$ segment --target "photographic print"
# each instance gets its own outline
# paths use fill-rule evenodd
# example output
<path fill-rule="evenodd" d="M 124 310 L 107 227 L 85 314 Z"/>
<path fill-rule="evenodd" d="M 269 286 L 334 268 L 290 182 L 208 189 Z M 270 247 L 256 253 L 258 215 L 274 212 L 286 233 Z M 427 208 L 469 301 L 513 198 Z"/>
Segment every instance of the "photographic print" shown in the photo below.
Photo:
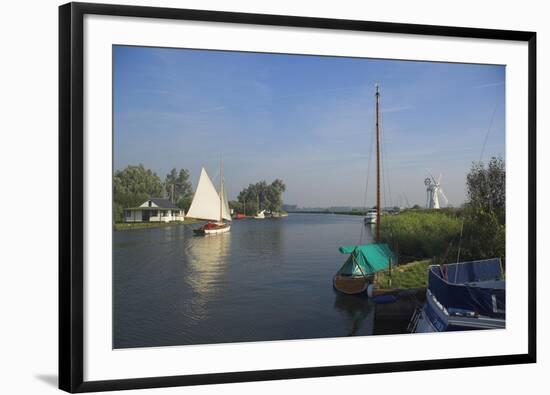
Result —
<path fill-rule="evenodd" d="M 442 332 L 505 328 L 506 219 L 505 94 L 505 65 L 444 62 L 113 45 L 113 246 L 113 349 L 382 335 L 414 336 L 417 332 Z"/>

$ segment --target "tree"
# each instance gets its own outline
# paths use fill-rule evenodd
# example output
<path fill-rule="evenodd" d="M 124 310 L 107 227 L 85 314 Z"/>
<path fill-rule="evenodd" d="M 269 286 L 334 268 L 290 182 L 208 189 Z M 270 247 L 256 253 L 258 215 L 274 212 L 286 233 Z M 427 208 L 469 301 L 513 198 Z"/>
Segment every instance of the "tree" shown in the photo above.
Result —
<path fill-rule="evenodd" d="M 465 209 L 463 245 L 463 251 L 461 255 L 465 260 L 472 259 L 481 259 L 505 256 L 505 164 L 502 158 L 492 157 L 486 167 L 482 162 L 475 162 L 467 176 L 467 185 L 468 201 Z"/>
<path fill-rule="evenodd" d="M 169 196 L 171 201 L 187 211 L 191 203 L 193 194 L 192 190 L 192 186 L 189 180 L 189 171 L 185 169 L 180 169 L 179 173 L 175 167 L 166 175 L 164 185 L 167 196 Z"/>
<path fill-rule="evenodd" d="M 240 192 L 237 199 L 241 206 L 237 210 L 241 211 L 243 206 L 247 208 L 245 210 L 247 215 L 254 215 L 260 211 L 265 210 L 272 212 L 279 212 L 283 203 L 282 198 L 282 193 L 287 189 L 284 183 L 281 179 L 277 179 L 270 184 L 265 181 L 261 181 L 255 184 L 251 184 Z"/>
<path fill-rule="evenodd" d="M 505 167 L 504 160 L 500 157 L 492 157 L 486 168 L 483 162 L 474 162 L 467 176 L 467 193 L 470 206 L 476 209 L 481 209 L 487 212 L 494 212 L 497 216 L 500 224 L 504 224 L 505 208 Z"/>
<path fill-rule="evenodd" d="M 282 196 L 283 192 L 286 190 L 286 186 L 281 179 L 275 179 L 267 188 L 267 197 L 269 202 L 267 206 L 268 210 L 273 211 L 271 212 L 276 212 L 280 211 L 283 203 Z"/>
<path fill-rule="evenodd" d="M 123 209 L 136 206 L 143 203 L 146 200 L 153 197 L 158 197 L 162 195 L 163 187 L 160 178 L 153 172 L 149 169 L 145 169 L 144 165 L 140 164 L 136 166 L 130 165 L 124 169 L 116 171 L 113 177 L 113 208 L 115 221 L 121 221 L 123 218 Z"/>
<path fill-rule="evenodd" d="M 461 261 L 468 260 L 485 259 L 499 257 L 505 257 L 505 226 L 499 222 L 498 216 L 493 212 L 479 209 L 471 209 L 467 214 L 464 221 L 463 238 L 461 242 L 462 246 L 461 253 Z"/>

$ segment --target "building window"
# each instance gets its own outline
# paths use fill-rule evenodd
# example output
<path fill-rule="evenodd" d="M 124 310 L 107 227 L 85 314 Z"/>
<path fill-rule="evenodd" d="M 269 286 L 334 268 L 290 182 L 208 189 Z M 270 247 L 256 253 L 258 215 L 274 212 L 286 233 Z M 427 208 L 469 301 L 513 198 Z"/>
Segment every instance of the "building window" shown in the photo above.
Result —
<path fill-rule="evenodd" d="M 131 217 L 132 212 L 129 210 L 128 209 L 125 213 L 126 217 L 129 218 Z"/>

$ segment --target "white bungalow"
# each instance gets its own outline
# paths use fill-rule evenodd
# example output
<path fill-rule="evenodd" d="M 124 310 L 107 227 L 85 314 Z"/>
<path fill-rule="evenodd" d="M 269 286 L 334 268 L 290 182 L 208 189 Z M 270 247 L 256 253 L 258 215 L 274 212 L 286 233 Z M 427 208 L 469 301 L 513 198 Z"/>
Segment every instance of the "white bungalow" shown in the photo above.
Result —
<path fill-rule="evenodd" d="M 183 221 L 185 218 L 184 211 L 167 199 L 157 198 L 151 198 L 138 207 L 125 209 L 125 222 L 162 222 Z"/>

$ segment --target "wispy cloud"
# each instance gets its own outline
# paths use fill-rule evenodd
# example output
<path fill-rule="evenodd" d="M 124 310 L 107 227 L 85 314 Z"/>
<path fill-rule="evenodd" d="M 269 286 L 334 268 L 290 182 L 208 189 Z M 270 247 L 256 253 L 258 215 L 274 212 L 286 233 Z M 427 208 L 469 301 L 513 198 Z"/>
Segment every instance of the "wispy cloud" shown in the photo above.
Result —
<path fill-rule="evenodd" d="M 504 81 L 502 81 L 498 82 L 482 84 L 472 87 L 475 89 L 480 89 L 492 87 L 500 86 L 504 85 Z"/>

